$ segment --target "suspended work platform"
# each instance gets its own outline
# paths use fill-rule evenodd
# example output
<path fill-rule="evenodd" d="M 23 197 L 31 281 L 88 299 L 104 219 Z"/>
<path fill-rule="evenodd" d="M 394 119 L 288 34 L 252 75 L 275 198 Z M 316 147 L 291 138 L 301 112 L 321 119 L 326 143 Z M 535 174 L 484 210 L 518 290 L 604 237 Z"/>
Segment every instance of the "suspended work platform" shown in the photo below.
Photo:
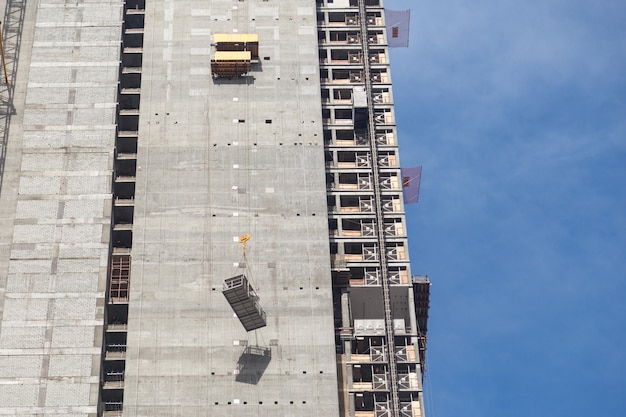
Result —
<path fill-rule="evenodd" d="M 214 57 L 211 61 L 211 72 L 214 77 L 239 77 L 247 73 L 251 68 L 251 53 L 248 51 L 238 51 L 234 52 L 230 51 L 217 51 Z"/>
<path fill-rule="evenodd" d="M 213 40 L 216 47 L 217 51 L 249 51 L 251 54 L 251 58 L 255 60 L 258 59 L 258 51 L 259 39 L 258 34 L 221 33 L 213 34 Z"/>
<path fill-rule="evenodd" d="M 259 304 L 259 298 L 252 287 L 249 283 L 245 275 L 242 274 L 225 280 L 224 285 L 223 293 L 235 313 L 246 331 L 251 331 L 266 326 L 266 315 Z"/>

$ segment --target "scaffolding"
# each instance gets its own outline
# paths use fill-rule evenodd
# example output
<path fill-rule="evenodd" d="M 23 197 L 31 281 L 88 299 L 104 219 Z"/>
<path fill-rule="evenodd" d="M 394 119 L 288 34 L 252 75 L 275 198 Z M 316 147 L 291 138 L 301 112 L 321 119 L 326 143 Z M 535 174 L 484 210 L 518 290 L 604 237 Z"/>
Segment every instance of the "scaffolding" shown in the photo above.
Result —
<path fill-rule="evenodd" d="M 251 68 L 251 51 L 217 51 L 214 57 L 211 61 L 211 72 L 214 77 L 228 77 L 226 78 L 240 77 L 246 74 Z"/>
<path fill-rule="evenodd" d="M 347 367 L 340 375 L 340 383 L 351 392 L 339 401 L 345 415 L 376 417 L 413 417 L 422 411 L 411 402 L 421 397 L 420 366 L 423 362 L 424 337 L 423 310 L 416 313 L 407 248 L 407 238 L 402 199 L 402 187 L 395 131 L 395 123 L 384 29 L 384 9 L 380 3 L 367 0 L 354 0 L 338 9 L 324 1 L 318 6 L 318 32 L 325 148 L 326 174 L 336 332 L 335 337 L 339 367 Z M 367 362 L 384 365 L 379 371 L 363 374 Z M 369 300 L 375 300 L 376 305 L 369 309 Z"/>
<path fill-rule="evenodd" d="M 213 35 L 213 40 L 216 47 L 217 51 L 249 51 L 251 54 L 251 58 L 255 60 L 258 59 L 258 34 L 242 34 L 236 33 L 230 34 L 218 33 Z"/>
<path fill-rule="evenodd" d="M 3 56 L 4 83 L 0 84 L 0 192 L 2 187 L 6 161 L 8 144 L 9 128 L 11 117 L 16 114 L 16 110 L 13 104 L 13 98 L 18 67 L 18 58 L 21 45 L 26 5 L 26 0 L 10 0 L 6 2 L 6 7 L 4 13 L 4 18 L 0 27 Z"/>

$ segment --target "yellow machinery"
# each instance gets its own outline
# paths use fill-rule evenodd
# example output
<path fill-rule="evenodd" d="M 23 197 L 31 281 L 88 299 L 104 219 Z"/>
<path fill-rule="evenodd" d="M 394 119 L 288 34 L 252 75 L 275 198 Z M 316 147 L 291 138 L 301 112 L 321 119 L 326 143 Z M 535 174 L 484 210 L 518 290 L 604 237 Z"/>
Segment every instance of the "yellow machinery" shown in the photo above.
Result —
<path fill-rule="evenodd" d="M 251 67 L 251 53 L 248 51 L 239 51 L 233 52 L 217 51 L 214 57 L 211 61 L 211 72 L 214 77 L 226 77 L 230 78 L 235 77 L 239 77 L 247 73 Z"/>
<path fill-rule="evenodd" d="M 219 33 L 213 34 L 213 40 L 216 50 L 214 58 L 211 61 L 211 72 L 214 77 L 225 77 L 229 78 L 240 77 L 250 71 L 252 62 L 258 60 L 258 34 L 243 34 L 235 33 L 231 34 Z"/>
<path fill-rule="evenodd" d="M 253 60 L 258 59 L 258 34 L 241 34 L 237 33 L 229 34 L 217 33 L 213 35 L 213 40 L 216 47 L 217 51 L 249 51 Z"/>

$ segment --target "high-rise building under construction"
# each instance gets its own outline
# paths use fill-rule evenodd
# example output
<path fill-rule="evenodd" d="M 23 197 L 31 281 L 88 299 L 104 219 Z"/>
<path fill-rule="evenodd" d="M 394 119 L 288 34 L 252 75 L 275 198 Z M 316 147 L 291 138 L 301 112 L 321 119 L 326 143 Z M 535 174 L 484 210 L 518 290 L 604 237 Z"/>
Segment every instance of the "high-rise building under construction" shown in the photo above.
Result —
<path fill-rule="evenodd" d="M 4 81 L 0 93 L 0 416 L 270 416 L 423 417 L 422 381 L 429 288 L 428 278 L 410 274 L 402 188 L 414 179 L 401 175 L 389 67 L 388 36 L 398 37 L 399 27 L 389 27 L 381 0 L 3 0 L 2 36 Z"/>

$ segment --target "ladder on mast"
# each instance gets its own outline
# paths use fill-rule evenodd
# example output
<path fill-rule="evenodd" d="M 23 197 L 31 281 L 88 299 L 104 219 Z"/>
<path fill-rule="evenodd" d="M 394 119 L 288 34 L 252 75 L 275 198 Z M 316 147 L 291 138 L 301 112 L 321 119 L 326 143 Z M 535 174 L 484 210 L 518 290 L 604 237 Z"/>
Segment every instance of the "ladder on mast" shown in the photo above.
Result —
<path fill-rule="evenodd" d="M 389 276 L 386 253 L 386 240 L 384 230 L 384 219 L 382 207 L 382 199 L 379 168 L 377 163 L 372 163 L 375 214 L 377 227 L 378 246 L 385 317 L 385 330 L 390 378 L 390 385 L 392 417 L 400 417 L 398 391 L 394 333 L 390 294 Z M 378 145 L 376 139 L 372 85 L 369 52 L 369 41 L 367 23 L 367 13 L 366 0 L 358 0 L 359 16 L 363 57 L 365 90 L 367 95 L 368 117 L 368 134 L 372 161 L 378 161 Z"/>

